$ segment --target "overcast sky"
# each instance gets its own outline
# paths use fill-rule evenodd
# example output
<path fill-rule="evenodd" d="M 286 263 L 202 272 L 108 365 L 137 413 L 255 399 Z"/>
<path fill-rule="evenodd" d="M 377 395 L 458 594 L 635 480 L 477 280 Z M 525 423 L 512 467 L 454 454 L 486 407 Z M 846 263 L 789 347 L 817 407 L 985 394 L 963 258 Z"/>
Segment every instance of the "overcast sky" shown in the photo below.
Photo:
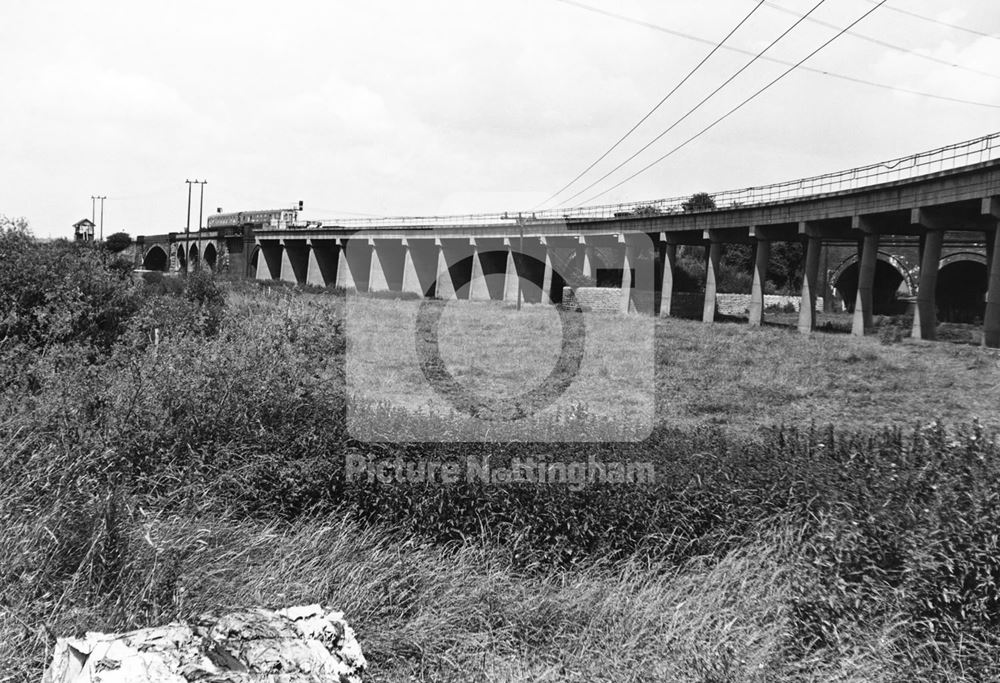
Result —
<path fill-rule="evenodd" d="M 710 46 L 554 0 L 369 0 L 365 2 L 173 2 L 4 0 L 0 8 L 0 214 L 26 217 L 39 236 L 70 236 L 72 223 L 91 214 L 91 194 L 107 195 L 104 232 L 152 233 L 184 229 L 188 179 L 205 179 L 205 213 L 291 205 L 301 198 L 311 220 L 358 214 L 408 215 L 530 209 L 567 183 L 622 135 L 706 55 Z M 1000 130 L 1000 109 L 943 101 L 840 80 L 812 72 L 796 72 L 673 157 L 595 201 L 602 203 L 658 198 L 769 183 L 890 158 Z M 854 30 L 967 69 L 959 69 L 845 35 L 806 64 L 820 69 L 923 92 L 1000 106 L 1000 41 L 925 22 L 888 9 L 893 6 L 1000 36 L 1000 11 L 995 0 L 890 0 Z M 756 4 L 755 0 L 579 0 L 584 4 L 713 41 L 719 40 Z M 673 122 L 750 58 L 737 52 L 720 51 L 588 179 L 596 179 Z M 786 68 L 775 63 L 759 62 L 627 168 L 635 170 L 689 137 Z M 760 50 L 796 20 L 765 4 L 729 42 L 738 48 Z M 796 62 L 835 32 L 829 28 L 806 21 L 768 54 Z M 827 0 L 812 16 L 842 27 L 873 6 L 872 0 Z M 574 201 L 578 204 L 629 174 L 624 170 Z M 817 0 L 773 0 L 804 14 Z"/>

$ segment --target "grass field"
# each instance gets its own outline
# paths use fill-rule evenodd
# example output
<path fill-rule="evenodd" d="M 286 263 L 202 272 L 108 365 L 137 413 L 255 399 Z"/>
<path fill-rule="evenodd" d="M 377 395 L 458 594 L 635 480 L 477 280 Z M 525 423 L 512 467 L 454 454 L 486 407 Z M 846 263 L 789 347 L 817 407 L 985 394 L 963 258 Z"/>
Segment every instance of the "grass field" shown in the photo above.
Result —
<path fill-rule="evenodd" d="M 587 354 L 580 373 L 563 402 L 583 406 L 594 415 L 623 420 L 654 405 L 656 424 L 688 428 L 708 422 L 747 433 L 779 424 L 876 426 L 922 424 L 936 417 L 950 423 L 976 419 L 986 424 L 1000 426 L 1000 352 L 970 346 L 909 340 L 885 345 L 876 334 L 863 338 L 818 332 L 808 337 L 778 325 L 754 329 L 738 323 L 707 324 L 685 320 L 649 318 L 604 313 L 587 314 L 591 326 L 601 332 L 588 331 Z M 520 313 L 497 302 L 461 302 L 450 303 L 441 328 L 442 354 L 455 376 L 479 393 L 506 392 L 538 382 L 552 366 L 558 353 L 560 323 L 550 307 L 530 306 Z M 348 309 L 349 350 L 348 373 L 371 401 L 387 401 L 416 413 L 432 409 L 446 416 L 452 407 L 430 390 L 413 357 L 413 303 L 357 297 Z M 650 352 L 655 337 L 655 358 Z"/>
<path fill-rule="evenodd" d="M 363 298 L 346 311 L 343 296 L 240 284 L 218 303 L 210 282 L 194 279 L 183 296 L 127 293 L 137 298 L 113 344 L 98 346 L 80 338 L 8 337 L 0 356 L 0 559 L 0 680 L 38 680 L 56 635 L 158 624 L 211 609 L 321 602 L 345 611 L 372 665 L 371 680 L 884 681 L 988 681 L 1000 675 L 1000 509 L 1000 458 L 997 443 L 1000 356 L 978 347 L 817 334 L 806 338 L 786 329 L 656 320 L 649 364 L 632 351 L 652 320 L 602 316 L 573 395 L 593 414 L 615 421 L 651 404 L 655 423 L 649 440 L 630 444 L 368 443 L 355 437 L 344 416 L 353 380 L 405 413 L 421 413 L 422 374 L 406 361 L 414 336 L 393 336 L 406 316 L 402 302 Z M 377 457 L 460 457 L 467 454 L 654 459 L 665 476 L 653 487 L 425 487 L 344 485 L 342 462 L 349 452 Z M 495 304 L 455 303 L 442 315 L 441 356 L 467 389 L 509 395 L 544 375 L 556 352 L 552 310 L 509 311 Z M 456 417 L 444 410 L 417 424 L 443 437 Z M 385 430 L 400 412 L 362 413 Z M 366 351 L 352 368 L 352 343 Z M 636 383 L 648 375 L 652 392 Z"/>

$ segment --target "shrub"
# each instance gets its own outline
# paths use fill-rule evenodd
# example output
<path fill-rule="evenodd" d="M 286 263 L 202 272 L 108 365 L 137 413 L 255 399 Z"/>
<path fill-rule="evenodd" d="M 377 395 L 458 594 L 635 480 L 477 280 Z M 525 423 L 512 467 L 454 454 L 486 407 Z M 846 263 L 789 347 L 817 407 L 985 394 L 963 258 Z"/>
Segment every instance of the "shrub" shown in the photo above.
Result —
<path fill-rule="evenodd" d="M 104 246 L 110 253 L 118 253 L 123 251 L 131 245 L 133 241 L 130 235 L 125 232 L 117 232 L 108 236 L 104 241 Z"/>
<path fill-rule="evenodd" d="M 65 343 L 83 343 L 107 350 L 122 333 L 126 323 L 139 307 L 142 299 L 142 290 L 131 278 L 131 268 L 127 263 L 92 245 L 62 241 L 44 243 L 36 241 L 23 231 L 0 231 L 0 337 L 37 346 Z"/>

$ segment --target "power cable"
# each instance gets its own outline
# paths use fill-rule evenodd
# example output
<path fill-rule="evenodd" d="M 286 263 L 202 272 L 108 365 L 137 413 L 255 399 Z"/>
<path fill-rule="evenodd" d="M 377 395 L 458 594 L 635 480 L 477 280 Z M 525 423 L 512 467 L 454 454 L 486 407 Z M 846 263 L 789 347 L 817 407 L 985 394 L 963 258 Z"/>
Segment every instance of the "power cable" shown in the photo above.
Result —
<path fill-rule="evenodd" d="M 990 38 L 996 40 L 1000 40 L 1000 36 L 990 34 L 960 25 L 950 23 L 890 5 L 886 5 L 886 9 L 928 22 L 965 32 L 982 37 Z"/>
<path fill-rule="evenodd" d="M 707 54 L 650 110 L 610 147 L 593 162 L 563 187 L 535 207 L 535 210 L 548 203 L 573 185 L 603 160 L 625 140 L 689 80 L 751 17 L 761 6 L 765 4 L 766 0 L 760 0 L 729 32 L 721 41 L 717 42 Z"/>
<path fill-rule="evenodd" d="M 825 70 L 815 67 L 801 66 L 800 70 L 814 73 L 850 82 L 931 99 L 987 108 L 1000 109 L 1000 104 L 996 104 L 925 92 L 878 82 Z M 713 44 L 711 40 L 648 22 L 587 5 L 575 0 L 556 0 L 598 14 L 703 44 Z M 728 45 L 724 45 L 722 49 L 747 55 L 755 54 L 750 50 Z M 763 56 L 763 60 L 790 67 L 792 63 L 775 57 Z"/>
<path fill-rule="evenodd" d="M 781 74 L 706 127 L 651 163 L 609 188 L 588 199 L 584 204 L 589 204 L 598 198 L 617 188 L 658 164 L 703 135 L 780 81 L 806 61 L 814 56 L 882 6 L 887 0 L 879 0 L 877 4 L 807 55 Z"/>
<path fill-rule="evenodd" d="M 1000 79 L 999 75 L 969 67 L 929 55 L 870 36 L 855 32 L 847 32 L 853 37 L 905 54 L 910 54 L 920 58 L 946 66 L 963 70 L 980 75 L 996 79 Z M 769 1 L 764 1 L 768 7 L 787 14 L 797 15 L 796 11 Z M 810 18 L 811 22 L 833 29 L 838 29 L 837 25 L 815 18 Z"/>
<path fill-rule="evenodd" d="M 767 52 L 811 15 L 816 10 L 827 1 L 819 0 L 806 14 L 801 16 L 790 26 L 762 50 L 755 54 L 752 59 L 745 64 L 721 84 L 667 128 L 622 162 L 586 187 L 559 204 L 562 206 L 588 191 L 630 162 L 694 113 L 704 104 L 755 63 Z"/>

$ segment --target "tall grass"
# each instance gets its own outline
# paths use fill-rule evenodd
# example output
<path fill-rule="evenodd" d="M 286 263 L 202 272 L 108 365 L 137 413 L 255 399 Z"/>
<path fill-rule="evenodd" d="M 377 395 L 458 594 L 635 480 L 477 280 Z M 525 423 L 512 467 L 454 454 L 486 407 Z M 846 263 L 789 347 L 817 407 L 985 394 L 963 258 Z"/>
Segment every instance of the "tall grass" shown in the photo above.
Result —
<path fill-rule="evenodd" d="M 660 425 L 646 442 L 626 444 L 372 444 L 355 441 L 345 428 L 343 315 L 338 297 L 242 285 L 220 306 L 207 282 L 201 294 L 150 295 L 130 290 L 130 315 L 115 319 L 114 341 L 86 326 L 58 343 L 40 343 L 36 328 L 0 343 L 0 637 L 0 669 L 10 679 L 37 680 L 56 635 L 151 625 L 213 609 L 320 602 L 345 610 L 373 664 L 373 679 L 535 680 L 848 681 L 986 680 L 997 677 L 1000 616 L 1000 459 L 996 434 L 988 424 L 941 425 L 928 419 L 937 408 L 957 415 L 955 405 L 910 395 L 908 363 L 956 368 L 950 401 L 989 402 L 993 359 L 983 351 L 934 349 L 916 361 L 907 349 L 847 340 L 803 341 L 771 331 L 671 326 L 660 378 L 691 379 L 680 366 L 704 369 L 694 387 L 680 387 L 669 399 L 683 409 L 763 392 L 763 374 L 773 373 L 773 394 L 745 414 L 755 418 L 769 404 L 781 407 L 773 419 L 800 415 L 798 406 L 867 376 L 878 388 L 841 415 L 870 413 L 878 400 L 898 399 L 922 424 L 917 429 L 872 429 L 877 420 L 834 428 L 729 429 L 688 423 Z M 654 460 L 659 479 L 647 486 L 402 486 L 345 482 L 343 460 L 350 452 L 385 458 L 546 457 L 551 460 Z M 765 350 L 808 372 L 766 369 L 760 358 Z M 817 357 L 855 378 L 805 365 Z M 393 410 L 372 409 L 371 420 L 394 420 Z M 447 429 L 447 419 L 428 417 L 427 429 Z"/>

